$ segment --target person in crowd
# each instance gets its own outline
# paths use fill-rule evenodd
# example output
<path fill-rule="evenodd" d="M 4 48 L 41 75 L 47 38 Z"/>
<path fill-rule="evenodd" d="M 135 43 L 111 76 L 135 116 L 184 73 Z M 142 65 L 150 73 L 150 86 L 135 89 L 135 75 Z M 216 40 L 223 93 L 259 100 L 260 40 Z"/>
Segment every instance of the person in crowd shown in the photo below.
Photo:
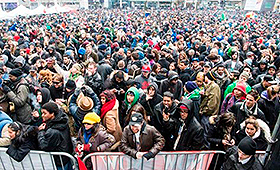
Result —
<path fill-rule="evenodd" d="M 154 77 L 152 76 L 151 75 L 151 70 L 149 66 L 150 65 L 143 65 L 142 68 L 142 73 L 139 75 L 135 77 L 135 82 L 139 83 L 141 88 L 142 89 L 144 90 L 148 88 L 148 87 L 151 83 L 156 81 Z"/>
<path fill-rule="evenodd" d="M 54 74 L 52 81 L 52 85 L 49 88 L 51 95 L 52 100 L 55 101 L 57 99 L 63 98 L 64 88 L 64 80 L 62 75 L 58 74 Z"/>
<path fill-rule="evenodd" d="M 53 102 L 49 102 L 45 104 L 41 108 L 43 122 L 38 128 L 39 132 L 38 133 L 37 140 L 39 149 L 49 152 L 66 152 L 70 154 L 73 152 L 73 145 L 70 136 L 70 132 L 68 124 L 68 118 L 66 114 L 60 109 L 59 108 L 57 104 Z M 57 167 L 57 169 L 70 169 L 71 165 L 69 158 L 62 156 L 61 159 L 57 156 L 54 156 L 54 160 Z"/>
<path fill-rule="evenodd" d="M 162 81 L 161 84 L 159 91 L 159 92 L 162 96 L 164 93 L 164 92 L 169 91 L 174 95 L 174 99 L 178 104 L 183 94 L 183 85 L 181 80 L 179 80 L 179 76 L 177 72 L 173 71 L 169 71 L 168 75 L 168 79 Z"/>
<path fill-rule="evenodd" d="M 265 116 L 271 131 L 273 131 L 274 128 L 278 117 L 279 115 L 279 110 L 280 106 L 279 95 L 280 88 L 279 85 L 273 85 L 269 87 L 268 86 L 267 90 L 263 91 L 259 100 L 258 101 L 258 105 L 260 109 L 264 114 Z"/>
<path fill-rule="evenodd" d="M 138 89 L 134 87 L 130 87 L 125 94 L 125 98 L 120 109 L 120 113 L 119 118 L 121 126 L 124 128 L 126 124 L 127 116 L 128 116 L 130 111 L 134 105 L 136 105 L 139 101 L 140 94 L 139 93 Z"/>
<path fill-rule="evenodd" d="M 266 119 L 264 113 L 259 109 L 257 101 L 258 101 L 259 97 L 259 96 L 258 92 L 253 89 L 247 94 L 245 101 L 234 104 L 228 111 L 234 113 L 234 114 L 236 118 L 236 123 L 234 129 L 234 133 L 236 133 L 239 129 L 240 131 L 240 124 L 248 118 L 250 117 L 248 116 L 253 116 L 266 122 Z"/>
<path fill-rule="evenodd" d="M 231 170 L 250 169 L 255 169 L 262 170 L 264 169 L 261 163 L 257 157 L 255 157 L 255 154 L 257 146 L 256 142 L 251 138 L 250 137 L 246 137 L 242 139 L 238 145 L 232 148 L 231 148 L 227 151 L 227 155 L 225 159 L 226 161 L 223 163 L 222 168 L 224 170 Z"/>
<path fill-rule="evenodd" d="M 209 119 L 210 127 L 209 125 L 209 130 L 207 136 L 207 140 L 210 144 L 210 150 L 218 150 L 225 151 L 229 148 L 235 145 L 235 136 L 232 131 L 232 129 L 235 123 L 235 118 L 233 114 L 228 112 L 223 114 L 218 116 L 219 115 L 211 116 Z M 219 154 L 219 158 L 218 159 L 218 154 L 215 154 L 209 169 L 215 168 L 214 167 L 217 160 L 217 164 L 216 168 L 219 169 L 224 161 L 224 154 Z"/>
<path fill-rule="evenodd" d="M 102 83 L 102 79 L 100 75 L 97 70 L 97 64 L 93 62 L 90 62 L 87 67 L 87 70 L 85 78 L 85 84 L 92 88 L 97 95 L 99 95 L 102 91 L 103 90 Z"/>
<path fill-rule="evenodd" d="M 236 134 L 236 143 L 238 144 L 244 137 L 248 136 L 250 137 L 256 142 L 257 146 L 257 150 L 266 150 L 267 146 L 268 146 L 268 142 L 271 142 L 271 132 L 268 126 L 265 122 L 260 119 L 256 119 L 255 117 L 251 116 L 250 117 L 240 124 L 241 128 Z"/>
<path fill-rule="evenodd" d="M 82 122 L 84 124 L 83 125 L 80 129 L 78 134 L 77 143 L 75 149 L 75 151 L 79 157 L 85 157 L 87 154 L 95 152 L 102 152 L 110 149 L 110 148 L 115 142 L 115 137 L 108 133 L 104 127 L 100 123 L 101 119 L 100 118 L 96 113 L 92 112 L 86 114 Z M 86 165 L 89 169 L 92 165 L 90 164 L 92 163 L 87 161 Z"/>
<path fill-rule="evenodd" d="M 1 110 L 0 113 L 0 146 L 2 147 L 9 146 L 11 143 L 11 137 L 10 139 L 9 134 L 8 127 L 13 121 L 6 113 Z"/>
<path fill-rule="evenodd" d="M 121 141 L 120 150 L 126 154 L 136 159 L 146 158 L 148 160 L 155 157 L 162 149 L 163 148 L 165 143 L 165 139 L 163 137 L 154 127 L 149 125 L 145 122 L 142 114 L 137 112 L 133 114 L 132 113 L 131 118 L 129 124 L 124 128 Z"/>
<path fill-rule="evenodd" d="M 98 97 L 90 87 L 86 85 L 84 85 L 84 86 L 80 88 L 76 88 L 74 93 L 71 98 L 69 104 L 69 111 L 70 113 L 73 117 L 75 121 L 75 126 L 77 130 L 81 127 L 84 116 L 88 113 L 93 111 L 94 112 L 98 114 L 100 114 L 101 105 L 100 101 Z"/>
<path fill-rule="evenodd" d="M 18 162 L 21 162 L 30 151 L 30 150 L 34 150 L 37 149 L 37 139 L 36 141 L 38 129 L 36 127 L 28 125 L 21 124 L 20 122 L 14 122 L 9 124 L 8 129 L 9 136 L 11 140 L 11 143 L 8 148 L 6 152 L 8 155 Z"/>
<path fill-rule="evenodd" d="M 269 87 L 272 85 L 275 85 L 277 83 L 273 78 L 271 75 L 265 75 L 262 80 L 263 81 L 257 84 L 252 87 L 254 89 L 261 95 L 263 91 L 264 91 Z"/>
<path fill-rule="evenodd" d="M 19 68 L 15 68 L 9 72 L 9 79 L 6 83 L 2 84 L 2 91 L 6 94 L 8 98 L 11 102 L 9 108 L 10 106 L 10 111 L 9 113 L 13 120 L 18 121 L 22 123 L 27 124 L 31 122 L 31 111 L 32 111 L 28 95 L 29 95 L 30 91 L 27 82 L 23 77 L 23 73 Z"/>
<path fill-rule="evenodd" d="M 246 94 L 245 84 L 242 82 L 239 83 L 238 82 L 235 88 L 234 88 L 232 93 L 227 95 L 222 104 L 221 107 L 220 113 L 223 114 L 227 112 L 229 108 L 233 106 L 235 103 L 239 102 L 243 102 L 246 98 L 247 92 Z"/>
<path fill-rule="evenodd" d="M 158 85 L 154 82 L 150 85 L 148 86 L 147 91 L 140 99 L 140 104 L 144 107 L 147 112 L 148 122 L 149 124 L 154 125 L 154 121 L 153 118 L 155 106 L 162 101 L 162 97 L 159 93 L 158 95 Z"/>
<path fill-rule="evenodd" d="M 118 142 L 121 140 L 122 130 L 120 125 L 118 107 L 119 109 L 119 102 L 116 98 L 115 94 L 109 90 L 104 90 L 100 95 L 100 100 L 102 105 L 101 109 L 101 113 L 100 117 L 102 122 L 102 125 L 106 128 L 107 132 L 113 135 L 117 143 Z"/>
<path fill-rule="evenodd" d="M 170 113 L 163 112 L 163 121 L 165 133 L 170 133 L 169 138 L 166 138 L 166 143 L 167 143 L 171 144 L 172 148 L 172 150 L 177 151 L 184 151 L 199 150 L 203 149 L 205 145 L 203 128 L 200 124 L 196 119 L 194 115 L 193 108 L 193 104 L 191 100 L 185 99 L 180 103 L 178 105 L 175 114 L 176 115 L 172 117 L 171 118 Z"/>

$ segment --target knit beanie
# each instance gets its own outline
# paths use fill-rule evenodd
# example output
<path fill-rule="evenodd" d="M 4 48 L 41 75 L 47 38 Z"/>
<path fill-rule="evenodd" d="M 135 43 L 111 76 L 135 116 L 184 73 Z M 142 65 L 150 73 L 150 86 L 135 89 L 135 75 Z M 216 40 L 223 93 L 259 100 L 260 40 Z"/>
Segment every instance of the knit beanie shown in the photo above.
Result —
<path fill-rule="evenodd" d="M 44 109 L 48 111 L 48 112 L 52 114 L 53 112 L 55 116 L 56 115 L 59 113 L 59 109 L 56 103 L 52 102 L 49 102 L 45 104 L 42 106 L 42 109 Z"/>
<path fill-rule="evenodd" d="M 185 88 L 186 88 L 188 92 L 191 92 L 197 88 L 198 88 L 197 84 L 195 82 L 191 81 L 187 81 L 185 84 Z"/>
<path fill-rule="evenodd" d="M 214 81 L 217 79 L 217 76 L 215 72 L 211 71 L 209 71 L 206 75 L 209 80 Z"/>
<path fill-rule="evenodd" d="M 256 151 L 257 144 L 256 143 L 251 137 L 247 136 L 241 140 L 238 146 L 238 147 L 244 154 L 249 155 L 254 155 Z"/>
<path fill-rule="evenodd" d="M 20 77 L 23 73 L 21 69 L 17 68 L 13 69 L 8 73 L 11 75 L 15 76 L 16 77 Z"/>

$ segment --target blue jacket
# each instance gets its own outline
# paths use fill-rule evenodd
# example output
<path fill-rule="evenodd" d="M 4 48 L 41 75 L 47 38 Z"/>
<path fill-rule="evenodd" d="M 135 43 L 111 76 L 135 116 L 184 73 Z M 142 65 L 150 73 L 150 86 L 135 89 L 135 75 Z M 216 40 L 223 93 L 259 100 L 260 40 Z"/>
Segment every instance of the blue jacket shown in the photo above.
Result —
<path fill-rule="evenodd" d="M 13 122 L 13 121 L 5 112 L 1 111 L 0 112 L 0 137 L 2 137 L 1 134 L 3 127 L 7 124 L 9 124 Z"/>

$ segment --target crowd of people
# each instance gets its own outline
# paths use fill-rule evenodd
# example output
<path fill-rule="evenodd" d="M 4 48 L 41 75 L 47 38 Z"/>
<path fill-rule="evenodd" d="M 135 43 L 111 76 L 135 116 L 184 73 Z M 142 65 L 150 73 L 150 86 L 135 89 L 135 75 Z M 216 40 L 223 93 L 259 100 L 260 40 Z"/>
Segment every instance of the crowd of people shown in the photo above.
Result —
<path fill-rule="evenodd" d="M 159 151 L 227 150 L 227 155 L 212 158 L 218 162 L 216 169 L 262 169 L 262 165 L 254 155 L 257 150 L 265 150 L 271 140 L 271 133 L 274 128 L 279 114 L 280 52 L 280 26 L 279 13 L 266 12 L 248 16 L 244 11 L 190 10 L 145 10 L 94 9 L 96 10 L 74 11 L 67 13 L 21 17 L 11 20 L 0 20 L 0 104 L 1 108 L 0 121 L 0 146 L 8 146 L 7 154 L 17 161 L 22 161 L 30 150 L 37 150 L 67 152 L 82 158 L 93 152 L 120 151 L 137 159 L 144 158 L 148 160 L 155 157 Z M 57 168 L 71 169 L 71 164 L 65 156 L 61 162 L 57 156 L 55 160 Z M 88 168 L 92 166 L 90 160 L 85 163 Z M 214 168 L 214 162 L 209 168 Z"/>

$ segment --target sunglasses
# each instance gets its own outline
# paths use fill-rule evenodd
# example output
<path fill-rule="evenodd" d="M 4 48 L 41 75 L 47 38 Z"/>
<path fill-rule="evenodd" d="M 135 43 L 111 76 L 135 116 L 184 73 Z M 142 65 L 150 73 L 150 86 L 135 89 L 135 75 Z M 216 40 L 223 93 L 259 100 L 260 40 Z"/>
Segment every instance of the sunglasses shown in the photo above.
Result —
<path fill-rule="evenodd" d="M 53 82 L 53 84 L 60 84 L 62 82 Z"/>

